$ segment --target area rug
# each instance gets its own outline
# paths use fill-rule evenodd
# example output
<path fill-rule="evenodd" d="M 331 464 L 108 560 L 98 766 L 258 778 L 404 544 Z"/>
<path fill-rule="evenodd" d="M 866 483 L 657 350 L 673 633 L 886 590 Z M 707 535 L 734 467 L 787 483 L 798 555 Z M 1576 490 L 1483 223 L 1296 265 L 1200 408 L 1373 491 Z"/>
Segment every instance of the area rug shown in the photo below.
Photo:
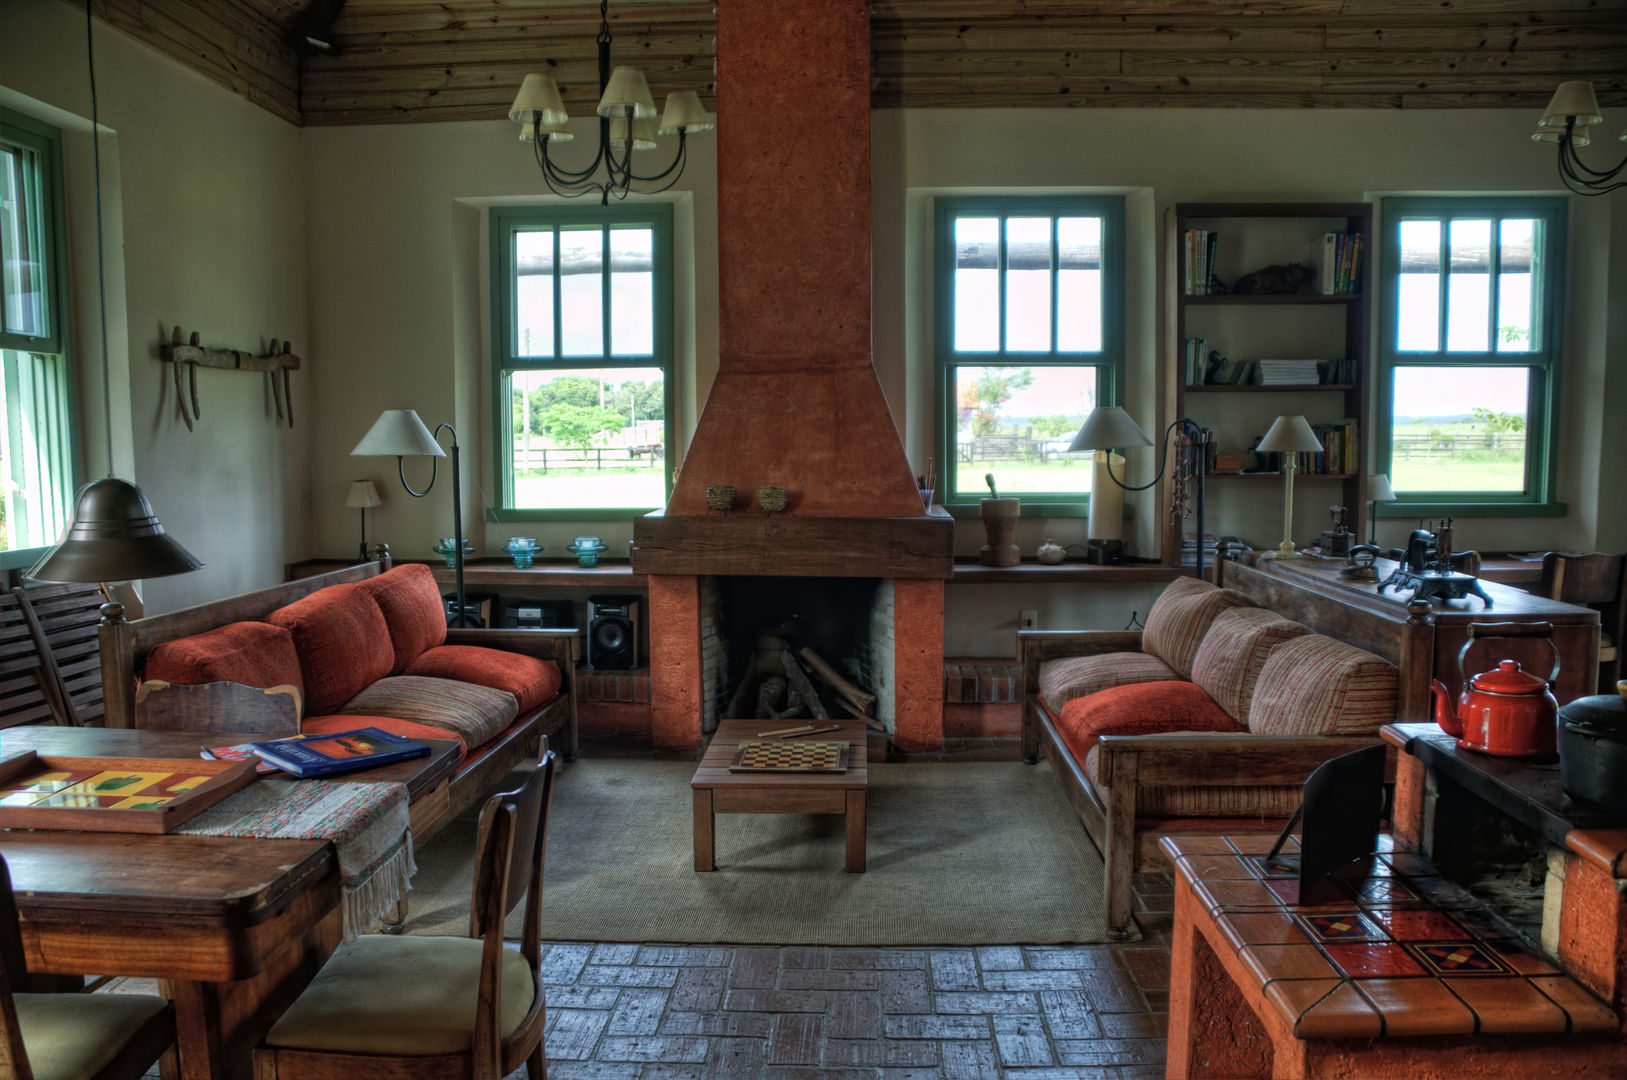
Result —
<path fill-rule="evenodd" d="M 872 945 L 1079 943 L 1105 940 L 1102 862 L 1047 764 L 995 763 L 876 764 L 870 767 L 867 872 L 845 874 L 843 819 L 826 815 L 718 815 L 716 872 L 693 871 L 691 781 L 694 763 L 586 758 L 560 769 L 549 824 L 542 927 L 543 939 L 621 942 Z M 416 934 L 467 934 L 477 808 L 464 814 L 419 849 L 406 930 Z M 524 903 L 510 917 L 507 934 L 519 937 Z"/>

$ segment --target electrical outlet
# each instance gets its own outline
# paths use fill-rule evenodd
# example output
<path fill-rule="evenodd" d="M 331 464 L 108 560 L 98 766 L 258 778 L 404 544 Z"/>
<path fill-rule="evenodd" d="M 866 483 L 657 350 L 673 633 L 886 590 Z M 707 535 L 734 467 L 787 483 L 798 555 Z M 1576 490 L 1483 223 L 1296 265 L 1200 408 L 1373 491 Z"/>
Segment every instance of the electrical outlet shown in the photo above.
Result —
<path fill-rule="evenodd" d="M 1023 630 L 1032 630 L 1037 629 L 1037 610 L 1021 610 L 1019 618 L 1019 628 Z"/>

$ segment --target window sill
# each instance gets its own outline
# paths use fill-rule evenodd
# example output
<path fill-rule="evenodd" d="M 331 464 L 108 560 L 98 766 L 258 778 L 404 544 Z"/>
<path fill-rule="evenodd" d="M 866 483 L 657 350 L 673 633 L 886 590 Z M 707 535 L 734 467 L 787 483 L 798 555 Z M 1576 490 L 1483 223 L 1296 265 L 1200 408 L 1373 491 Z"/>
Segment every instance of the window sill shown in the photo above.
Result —
<path fill-rule="evenodd" d="M 1019 495 L 1014 497 L 1022 501 L 1019 510 L 1020 518 L 1083 518 L 1088 516 L 1088 502 L 1060 502 L 1052 503 L 1028 501 Z M 980 499 L 976 502 L 941 503 L 943 509 L 952 517 L 958 520 L 979 520 L 981 516 Z"/>
<path fill-rule="evenodd" d="M 600 508 L 528 509 L 506 508 L 499 510 L 487 508 L 484 515 L 487 522 L 499 524 L 511 524 L 527 522 L 566 521 L 628 522 L 663 508 L 658 506 L 642 508 Z"/>
<path fill-rule="evenodd" d="M 1466 517 L 1498 517 L 1519 518 L 1542 517 L 1565 517 L 1568 512 L 1567 504 L 1556 502 L 1529 502 L 1507 503 L 1478 502 L 1470 500 L 1403 501 L 1398 500 L 1375 504 L 1375 516 L 1385 519 L 1399 519 L 1438 515 L 1448 515 Z"/>

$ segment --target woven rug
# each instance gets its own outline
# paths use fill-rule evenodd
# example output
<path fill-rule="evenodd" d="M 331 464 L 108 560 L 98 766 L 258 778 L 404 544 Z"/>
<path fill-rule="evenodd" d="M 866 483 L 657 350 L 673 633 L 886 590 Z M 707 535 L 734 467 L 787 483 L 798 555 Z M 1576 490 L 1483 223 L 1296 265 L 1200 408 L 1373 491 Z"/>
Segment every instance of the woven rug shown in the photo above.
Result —
<path fill-rule="evenodd" d="M 1104 941 L 1103 864 L 1048 766 L 1016 763 L 880 764 L 870 766 L 867 873 L 844 873 L 844 831 L 839 816 L 718 815 L 716 872 L 696 873 L 692 867 L 691 762 L 584 759 L 560 769 L 550 818 L 545 873 L 542 936 L 548 940 L 697 943 L 883 945 L 1055 943 Z M 466 934 L 477 807 L 422 845 L 409 902 L 408 933 Z M 509 917 L 508 936 L 519 937 L 523 904 Z"/>

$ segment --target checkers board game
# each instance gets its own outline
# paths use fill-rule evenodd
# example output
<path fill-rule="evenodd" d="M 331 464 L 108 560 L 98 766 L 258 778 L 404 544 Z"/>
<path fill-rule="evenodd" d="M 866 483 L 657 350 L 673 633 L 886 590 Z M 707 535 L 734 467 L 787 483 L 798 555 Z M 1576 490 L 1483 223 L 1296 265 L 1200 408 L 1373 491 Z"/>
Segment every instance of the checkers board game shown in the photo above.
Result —
<path fill-rule="evenodd" d="M 846 771 L 849 744 L 845 742 L 824 741 L 820 742 L 785 740 L 763 741 L 741 741 L 729 768 L 731 772 L 833 773 Z"/>
<path fill-rule="evenodd" d="M 31 751 L 0 764 L 0 827 L 151 833 L 165 833 L 255 780 L 254 765 L 244 762 L 85 757 L 47 757 Z"/>

